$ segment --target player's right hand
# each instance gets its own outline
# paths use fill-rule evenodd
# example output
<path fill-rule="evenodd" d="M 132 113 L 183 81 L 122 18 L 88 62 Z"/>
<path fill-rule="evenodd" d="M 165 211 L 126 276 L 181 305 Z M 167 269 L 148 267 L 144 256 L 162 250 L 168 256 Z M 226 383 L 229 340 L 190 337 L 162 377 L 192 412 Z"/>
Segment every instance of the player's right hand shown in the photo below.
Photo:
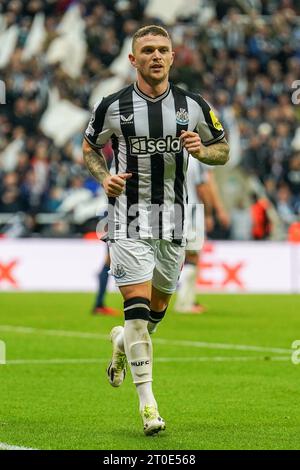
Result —
<path fill-rule="evenodd" d="M 132 177 L 132 173 L 121 173 L 123 174 L 112 175 L 108 175 L 103 181 L 103 187 L 107 196 L 110 197 L 116 197 L 120 196 L 123 192 L 125 188 L 126 180 Z"/>

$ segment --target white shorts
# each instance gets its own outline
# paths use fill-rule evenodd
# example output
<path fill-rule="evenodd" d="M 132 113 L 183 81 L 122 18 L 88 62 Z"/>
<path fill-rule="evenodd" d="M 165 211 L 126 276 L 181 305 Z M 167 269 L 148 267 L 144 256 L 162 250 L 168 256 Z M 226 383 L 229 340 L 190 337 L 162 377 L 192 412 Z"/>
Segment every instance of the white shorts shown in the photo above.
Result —
<path fill-rule="evenodd" d="M 195 212 L 192 207 L 193 206 L 188 206 L 187 214 L 186 219 L 187 231 L 185 251 L 190 251 L 199 252 L 202 248 L 204 243 L 205 237 L 205 233 L 204 226 L 205 222 L 204 217 L 204 210 L 202 205 L 197 205 L 197 217 Z"/>
<path fill-rule="evenodd" d="M 121 286 L 139 284 L 147 281 L 152 280 L 152 285 L 157 289 L 167 294 L 171 294 L 175 292 L 180 273 L 182 268 L 185 256 L 185 248 L 166 240 L 140 239 L 116 239 L 118 240 L 108 242 L 111 260 L 111 274 L 114 276 L 117 286 Z"/>

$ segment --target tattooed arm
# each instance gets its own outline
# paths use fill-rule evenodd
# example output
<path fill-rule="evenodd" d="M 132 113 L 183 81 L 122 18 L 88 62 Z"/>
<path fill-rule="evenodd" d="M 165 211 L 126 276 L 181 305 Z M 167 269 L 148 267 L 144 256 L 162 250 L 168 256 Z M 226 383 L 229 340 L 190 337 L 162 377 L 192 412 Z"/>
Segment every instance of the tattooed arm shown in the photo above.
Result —
<path fill-rule="evenodd" d="M 88 169 L 91 174 L 96 180 L 102 184 L 105 178 L 110 175 L 106 162 L 105 158 L 100 150 L 93 147 L 84 139 L 82 148 L 83 152 L 83 158 L 86 165 Z"/>
<path fill-rule="evenodd" d="M 190 154 L 201 162 L 210 165 L 224 165 L 229 159 L 229 146 L 224 137 L 221 141 L 207 147 L 202 144 L 199 134 L 189 131 L 183 131 L 180 137 L 183 141 L 183 145 Z"/>
<path fill-rule="evenodd" d="M 193 156 L 203 163 L 210 165 L 224 165 L 229 159 L 229 147 L 228 143 L 224 140 L 225 141 L 218 142 L 207 147 L 202 145 L 201 149 L 198 154 L 194 155 Z"/>
<path fill-rule="evenodd" d="M 125 187 L 125 181 L 132 176 L 130 173 L 125 173 L 117 175 L 111 175 L 107 167 L 105 158 L 100 150 L 93 147 L 84 139 L 82 148 L 83 152 L 83 158 L 86 165 L 89 171 L 96 180 L 101 183 L 108 197 L 116 197 L 120 195 L 123 191 Z"/>

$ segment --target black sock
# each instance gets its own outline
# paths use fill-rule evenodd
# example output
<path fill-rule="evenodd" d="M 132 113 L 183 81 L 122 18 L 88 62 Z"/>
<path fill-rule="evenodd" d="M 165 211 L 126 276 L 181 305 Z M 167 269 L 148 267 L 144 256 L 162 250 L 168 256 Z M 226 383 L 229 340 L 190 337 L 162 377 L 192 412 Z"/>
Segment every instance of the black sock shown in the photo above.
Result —
<path fill-rule="evenodd" d="M 167 308 L 167 306 L 163 311 L 159 312 L 153 311 L 152 309 L 150 310 L 149 319 L 152 323 L 156 323 L 157 324 L 164 318 Z"/>
<path fill-rule="evenodd" d="M 141 297 L 134 297 L 124 302 L 124 308 L 125 320 L 130 320 L 141 319 L 147 321 L 148 321 L 149 317 L 150 309 L 150 302 L 148 299 Z"/>

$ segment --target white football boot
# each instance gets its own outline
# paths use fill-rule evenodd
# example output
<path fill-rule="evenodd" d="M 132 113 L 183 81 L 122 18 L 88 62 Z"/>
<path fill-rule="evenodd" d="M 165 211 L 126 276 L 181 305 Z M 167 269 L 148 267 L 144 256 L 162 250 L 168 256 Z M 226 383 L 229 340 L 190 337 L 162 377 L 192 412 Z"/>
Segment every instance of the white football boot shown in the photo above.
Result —
<path fill-rule="evenodd" d="M 123 326 L 117 326 L 112 329 L 110 333 L 110 337 L 113 347 L 112 358 L 106 370 L 109 382 L 114 387 L 119 387 L 123 382 L 125 378 L 126 374 L 126 354 L 122 351 L 119 348 L 116 340 L 118 335 L 123 331 Z"/>
<path fill-rule="evenodd" d="M 143 420 L 144 430 L 145 435 L 149 436 L 158 433 L 166 428 L 165 422 L 163 418 L 159 415 L 158 409 L 153 405 L 145 405 L 141 412 L 142 420 Z"/>

